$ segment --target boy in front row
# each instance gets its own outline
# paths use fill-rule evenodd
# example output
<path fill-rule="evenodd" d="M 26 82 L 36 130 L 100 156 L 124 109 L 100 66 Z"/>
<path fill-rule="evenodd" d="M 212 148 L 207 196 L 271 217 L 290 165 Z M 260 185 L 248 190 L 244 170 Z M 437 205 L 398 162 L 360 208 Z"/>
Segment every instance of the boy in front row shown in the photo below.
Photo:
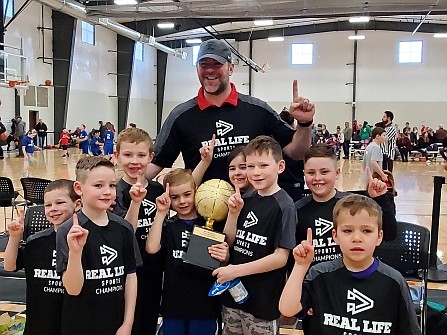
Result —
<path fill-rule="evenodd" d="M 286 265 L 290 250 L 295 246 L 296 211 L 293 201 L 284 190 L 277 185 L 278 175 L 284 171 L 285 166 L 280 145 L 273 138 L 266 136 L 258 136 L 249 142 L 245 149 L 247 178 L 256 191 L 244 195 L 243 200 L 237 188 L 235 195 L 231 196 L 229 200 L 229 212 L 224 231 L 231 247 L 230 265 L 216 269 L 213 274 L 217 276 L 217 281 L 221 283 L 229 281 L 239 277 L 248 292 L 248 300 L 241 304 L 237 304 L 228 292 L 223 293 L 223 310 L 224 334 L 228 335 L 243 334 L 247 335 L 256 334 L 265 334 L 274 335 L 279 333 L 278 320 L 279 316 L 278 303 L 286 278 Z"/>
<path fill-rule="evenodd" d="M 182 256 L 188 249 L 190 235 L 195 225 L 204 226 L 205 219 L 198 215 L 195 205 L 195 199 L 196 187 L 194 179 L 190 171 L 183 169 L 175 169 L 166 174 L 163 183 L 166 191 L 156 199 L 157 209 L 153 224 L 149 232 L 146 243 L 146 251 L 150 254 L 156 254 L 161 251 L 164 255 L 165 266 L 161 312 L 163 319 L 163 335 L 214 335 L 218 333 L 218 317 L 220 313 L 220 300 L 216 297 L 209 297 L 208 292 L 214 282 L 213 277 L 210 270 L 203 269 L 184 262 Z M 228 246 L 226 242 L 210 246 L 208 250 L 211 256 L 222 262 L 228 261 Z M 178 213 L 173 218 L 167 218 L 170 208 Z"/>
<path fill-rule="evenodd" d="M 57 234 L 57 252 L 56 271 L 62 274 L 62 279 L 66 292 L 64 299 L 62 315 L 62 335 L 97 335 L 130 334 L 133 321 L 137 287 L 136 268 L 137 264 L 135 247 L 136 243 L 131 225 L 123 219 L 107 211 L 116 197 L 116 179 L 113 162 L 101 157 L 88 157 L 80 159 L 76 166 L 76 180 L 74 184 L 75 192 L 81 197 L 84 208 L 61 226 Z"/>
<path fill-rule="evenodd" d="M 19 218 L 8 224 L 9 237 L 4 256 L 4 271 L 17 271 L 24 267 L 26 276 L 26 321 L 24 334 L 39 335 L 61 335 L 61 313 L 64 290 L 60 276 L 55 272 L 56 232 L 62 223 L 72 217 L 74 212 L 81 207 L 80 197 L 74 192 L 73 181 L 61 179 L 51 182 L 44 190 L 44 207 L 46 219 L 52 223 L 53 227 L 43 230 L 28 237 L 25 244 L 21 244 L 24 230 L 24 213 L 22 212 Z"/>
<path fill-rule="evenodd" d="M 298 313 L 308 321 L 303 324 L 305 334 L 359 334 L 382 333 L 400 335 L 415 335 L 420 333 L 413 305 L 411 301 L 407 284 L 401 274 L 397 271 L 373 257 L 374 249 L 380 245 L 383 237 L 381 209 L 376 202 L 367 197 L 359 195 L 349 195 L 338 201 L 333 211 L 334 225 L 332 232 L 334 240 L 340 247 L 343 256 L 332 261 L 320 263 L 310 268 L 308 275 L 306 274 L 314 257 L 314 251 L 311 228 L 307 230 L 307 238 L 293 250 L 295 264 L 280 299 L 279 308 L 283 315 L 292 316 Z M 312 316 L 306 315 L 311 308 Z"/>

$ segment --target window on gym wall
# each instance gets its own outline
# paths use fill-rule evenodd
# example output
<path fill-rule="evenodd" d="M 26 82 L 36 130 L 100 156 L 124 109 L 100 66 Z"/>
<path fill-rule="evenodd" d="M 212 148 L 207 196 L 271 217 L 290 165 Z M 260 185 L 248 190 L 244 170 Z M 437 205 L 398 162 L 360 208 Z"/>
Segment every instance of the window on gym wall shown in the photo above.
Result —
<path fill-rule="evenodd" d="M 95 45 L 95 26 L 92 24 L 86 22 L 82 22 L 81 28 L 82 26 L 81 36 L 82 42 L 89 43 L 87 44 Z"/>
<path fill-rule="evenodd" d="M 192 64 L 195 66 L 197 62 L 198 54 L 200 46 L 201 45 L 196 45 L 192 47 Z"/>
<path fill-rule="evenodd" d="M 297 65 L 304 65 L 313 64 L 313 44 L 303 43 L 296 43 L 292 44 L 292 64 Z"/>
<path fill-rule="evenodd" d="M 135 60 L 142 61 L 143 61 L 144 53 L 144 44 L 140 42 L 135 42 L 134 52 L 134 56 Z"/>
<path fill-rule="evenodd" d="M 422 59 L 422 41 L 403 41 L 399 42 L 399 63 L 421 63 Z"/>
<path fill-rule="evenodd" d="M 14 0 L 3 0 L 4 16 L 9 18 L 13 17 L 14 13 Z"/>

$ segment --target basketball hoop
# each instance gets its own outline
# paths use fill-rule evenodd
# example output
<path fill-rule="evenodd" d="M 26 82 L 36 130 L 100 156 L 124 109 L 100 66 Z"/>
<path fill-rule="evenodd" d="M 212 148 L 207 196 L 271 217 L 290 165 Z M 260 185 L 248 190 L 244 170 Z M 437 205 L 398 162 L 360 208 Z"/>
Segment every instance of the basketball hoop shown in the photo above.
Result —
<path fill-rule="evenodd" d="M 25 88 L 29 87 L 28 86 L 29 81 L 25 80 L 9 80 L 8 85 L 12 88 L 16 88 L 16 86 L 20 86 Z"/>

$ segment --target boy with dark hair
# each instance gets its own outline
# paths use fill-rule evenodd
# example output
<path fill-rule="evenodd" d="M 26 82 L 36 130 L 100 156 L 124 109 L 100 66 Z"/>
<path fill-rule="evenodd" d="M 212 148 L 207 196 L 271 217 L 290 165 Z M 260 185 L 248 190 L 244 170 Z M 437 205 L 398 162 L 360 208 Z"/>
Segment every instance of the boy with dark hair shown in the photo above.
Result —
<path fill-rule="evenodd" d="M 145 251 L 146 239 L 155 216 L 156 210 L 156 204 L 155 199 L 164 193 L 162 185 L 157 182 L 148 180 L 144 176 L 144 172 L 154 156 L 152 140 L 147 132 L 138 128 L 126 128 L 119 134 L 115 153 L 117 160 L 123 171 L 124 175 L 117 185 L 116 191 L 117 195 L 113 213 L 123 217 L 132 224 L 142 257 L 143 266 L 137 268 L 138 290 L 132 334 L 137 335 L 155 335 L 159 316 L 163 274 L 161 253 L 150 255 Z"/>
<path fill-rule="evenodd" d="M 386 133 L 384 129 L 380 127 L 375 127 L 372 132 L 371 136 L 372 140 L 368 145 L 365 150 L 363 162 L 363 167 L 366 172 L 366 167 L 373 173 L 377 173 L 381 177 L 382 181 L 386 182 L 388 180 L 387 176 L 383 171 L 382 167 L 383 157 L 380 145 L 386 141 Z"/>
<path fill-rule="evenodd" d="M 77 141 L 79 145 L 79 149 L 80 149 L 82 154 L 88 155 L 89 153 L 89 140 L 87 131 L 85 130 L 85 126 L 86 125 L 82 124 L 78 127 L 79 129 L 79 131 L 77 135 L 76 141 Z"/>
<path fill-rule="evenodd" d="M 266 136 L 258 136 L 249 142 L 244 151 L 246 156 L 247 178 L 256 190 L 246 193 L 242 199 L 238 188 L 233 196 L 229 200 L 229 212 L 224 231 L 231 248 L 230 265 L 218 268 L 213 272 L 220 284 L 239 277 L 248 292 L 248 299 L 241 304 L 237 304 L 228 292 L 223 293 L 223 310 L 224 334 L 278 334 L 279 330 L 278 323 L 279 316 L 278 303 L 286 276 L 286 265 L 289 253 L 295 244 L 296 211 L 292 200 L 283 189 L 278 186 L 278 175 L 284 171 L 285 166 L 280 145 L 273 138 Z"/>
<path fill-rule="evenodd" d="M 4 257 L 4 271 L 18 271 L 24 267 L 26 276 L 26 322 L 24 334 L 39 335 L 61 335 L 61 315 L 64 290 L 60 276 L 56 272 L 55 262 L 56 244 L 56 232 L 62 223 L 72 217 L 74 212 L 80 208 L 80 197 L 74 192 L 73 181 L 62 179 L 51 182 L 44 191 L 44 200 L 45 216 L 54 226 L 29 236 L 24 244 L 21 244 L 24 230 L 24 212 L 20 212 L 20 217 L 8 224 L 9 238 Z"/>
<path fill-rule="evenodd" d="M 174 169 L 165 176 L 163 183 L 166 191 L 156 199 L 157 209 L 153 225 L 148 234 L 146 244 L 146 251 L 150 254 L 157 254 L 161 249 L 165 257 L 165 265 L 162 306 L 163 330 L 163 335 L 213 335 L 218 333 L 218 317 L 220 313 L 220 303 L 218 298 L 208 296 L 208 292 L 214 281 L 210 271 L 183 262 L 182 257 L 187 250 L 191 233 L 195 225 L 204 226 L 205 220 L 198 215 L 195 205 L 195 195 L 196 187 L 194 178 L 189 170 L 181 169 Z M 228 261 L 228 246 L 225 242 L 211 246 L 208 250 L 211 256 L 222 262 Z M 166 218 L 170 208 L 178 213 L 173 218 Z"/>
<path fill-rule="evenodd" d="M 318 264 L 310 268 L 308 275 L 306 274 L 314 258 L 314 242 L 311 228 L 307 232 L 307 238 L 293 250 L 295 265 L 282 294 L 279 306 L 280 312 L 286 316 L 291 316 L 297 313 L 305 318 L 304 327 L 305 334 L 342 334 L 352 333 L 359 334 L 382 333 L 398 335 L 415 335 L 420 333 L 415 312 L 405 280 L 399 272 L 373 257 L 374 249 L 381 244 L 383 236 L 381 210 L 377 203 L 367 197 L 359 195 L 349 195 L 338 201 L 333 211 L 334 225 L 332 232 L 334 241 L 342 250 L 342 258 Z M 305 315 L 312 308 L 312 316 Z"/>
<path fill-rule="evenodd" d="M 312 193 L 311 196 L 306 197 L 295 203 L 298 217 L 298 222 L 296 232 L 296 241 L 301 241 L 306 239 L 307 233 L 307 229 L 311 228 L 314 236 L 315 258 L 313 264 L 324 261 L 336 259 L 341 256 L 339 248 L 334 242 L 332 237 L 333 219 L 332 212 L 337 201 L 349 193 L 344 192 L 340 192 L 335 189 L 335 183 L 339 176 L 340 172 L 335 155 L 332 150 L 325 145 L 317 145 L 312 147 L 305 153 L 304 173 L 307 185 Z M 387 188 L 385 183 L 377 179 L 373 179 L 370 171 L 368 171 L 368 179 L 367 194 L 377 202 L 382 209 L 383 221 L 384 240 L 393 240 L 396 235 L 396 229 L 397 225 L 395 217 L 395 206 L 393 196 L 387 192 Z"/>
<path fill-rule="evenodd" d="M 56 269 L 58 273 L 62 273 L 62 279 L 66 292 L 64 299 L 62 315 L 62 335 L 97 334 L 130 334 L 133 322 L 137 286 L 136 271 L 137 263 L 136 259 L 135 238 L 130 224 L 120 217 L 107 211 L 116 197 L 116 178 L 113 163 L 101 157 L 85 157 L 78 161 L 76 168 L 75 192 L 82 197 L 83 209 L 62 225 L 57 234 L 57 256 Z"/>
<path fill-rule="evenodd" d="M 101 146 L 102 148 L 103 144 L 100 139 L 100 131 L 94 129 L 92 132 L 92 137 L 90 143 L 90 150 L 93 156 L 99 156 L 102 154 L 101 150 Z"/>

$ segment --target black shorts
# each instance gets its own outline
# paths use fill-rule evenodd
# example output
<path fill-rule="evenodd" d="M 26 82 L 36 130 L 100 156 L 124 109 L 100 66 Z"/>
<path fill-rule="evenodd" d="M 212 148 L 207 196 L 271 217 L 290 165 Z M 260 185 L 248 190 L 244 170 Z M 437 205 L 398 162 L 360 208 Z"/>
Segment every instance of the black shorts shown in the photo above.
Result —
<path fill-rule="evenodd" d="M 68 145 L 61 145 L 61 147 L 63 150 L 67 150 L 68 149 Z"/>

